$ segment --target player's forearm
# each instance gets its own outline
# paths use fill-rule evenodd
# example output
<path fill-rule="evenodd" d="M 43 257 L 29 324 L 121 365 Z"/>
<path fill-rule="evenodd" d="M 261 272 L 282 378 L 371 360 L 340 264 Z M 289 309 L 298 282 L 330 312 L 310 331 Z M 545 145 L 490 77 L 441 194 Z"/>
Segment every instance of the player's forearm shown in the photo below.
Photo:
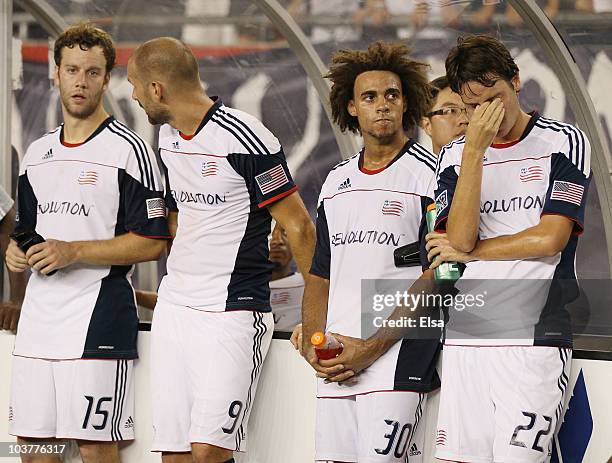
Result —
<path fill-rule="evenodd" d="M 447 237 L 452 246 L 456 249 L 463 252 L 470 252 L 477 242 L 480 219 L 480 203 L 482 176 L 482 154 L 466 152 L 464 149 L 460 174 L 458 178 L 446 227 Z"/>
<path fill-rule="evenodd" d="M 302 328 L 304 344 L 309 343 L 312 335 L 318 331 L 325 331 L 327 320 L 329 289 L 329 280 L 310 274 L 304 275 L 305 281 L 305 286 L 302 307 Z"/>
<path fill-rule="evenodd" d="M 156 292 L 151 291 L 135 290 L 137 305 L 149 309 L 154 309 L 157 302 L 158 296 Z"/>
<path fill-rule="evenodd" d="M 82 241 L 71 242 L 71 246 L 75 254 L 75 262 L 91 265 L 130 265 L 142 262 L 157 260 L 164 250 L 167 240 L 148 238 L 136 235 L 132 233 L 127 233 L 108 240 Z"/>
<path fill-rule="evenodd" d="M 9 297 L 12 302 L 19 303 L 23 301 L 28 278 L 26 273 L 22 272 L 16 273 L 9 270 L 8 272 L 10 293 Z"/>
<path fill-rule="evenodd" d="M 492 261 L 497 260 L 518 260 L 534 258 L 551 257 L 562 251 L 566 245 L 571 232 L 571 227 L 567 231 L 563 230 L 552 231 L 539 225 L 522 231 L 516 234 L 503 236 L 479 241 L 470 255 L 474 260 Z"/>
<path fill-rule="evenodd" d="M 315 228 L 309 216 L 305 216 L 300 223 L 293 226 L 288 229 L 285 229 L 289 243 L 299 270 L 302 275 L 308 275 L 312 261 L 316 239 L 316 233 Z"/>

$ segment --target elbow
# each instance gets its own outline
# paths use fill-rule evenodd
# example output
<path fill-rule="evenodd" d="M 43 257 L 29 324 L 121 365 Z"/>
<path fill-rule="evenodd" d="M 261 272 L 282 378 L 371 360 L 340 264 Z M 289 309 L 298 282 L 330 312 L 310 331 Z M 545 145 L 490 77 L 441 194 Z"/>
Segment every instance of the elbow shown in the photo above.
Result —
<path fill-rule="evenodd" d="M 477 242 L 476 238 L 472 239 L 464 235 L 460 236 L 455 236 L 449 231 L 447 231 L 447 238 L 451 247 L 458 251 L 466 253 L 472 252 L 475 247 Z"/>
<path fill-rule="evenodd" d="M 166 241 L 161 239 L 156 239 L 151 245 L 149 249 L 148 257 L 147 261 L 155 261 L 161 258 L 164 253 L 166 249 Z"/>
<path fill-rule="evenodd" d="M 557 255 L 563 251 L 567 243 L 562 243 L 558 240 L 554 239 L 550 237 L 547 237 L 542 240 L 541 249 L 541 253 L 543 257 L 553 257 Z"/>

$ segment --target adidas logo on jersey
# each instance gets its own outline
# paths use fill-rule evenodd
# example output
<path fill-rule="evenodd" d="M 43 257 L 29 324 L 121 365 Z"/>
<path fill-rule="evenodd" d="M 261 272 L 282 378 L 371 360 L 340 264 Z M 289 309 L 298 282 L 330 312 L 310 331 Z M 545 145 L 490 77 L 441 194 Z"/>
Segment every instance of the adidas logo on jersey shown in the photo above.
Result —
<path fill-rule="evenodd" d="M 53 157 L 53 154 L 52 149 L 49 149 L 49 151 L 43 155 L 42 160 L 44 160 L 49 159 Z"/>
<path fill-rule="evenodd" d="M 124 426 L 124 428 L 128 429 L 129 428 L 133 428 L 134 426 L 134 421 L 132 417 L 133 416 L 129 416 L 129 417 L 126 422 Z"/>
<path fill-rule="evenodd" d="M 415 443 L 414 442 L 410 448 L 409 456 L 416 456 L 421 455 L 422 452 L 420 451 Z"/>
<path fill-rule="evenodd" d="M 346 179 L 346 180 L 341 183 L 338 187 L 338 191 L 346 189 L 351 187 L 351 183 L 349 178 Z"/>
<path fill-rule="evenodd" d="M 180 142 L 176 141 L 172 143 L 173 148 L 175 149 L 179 149 L 179 143 Z"/>

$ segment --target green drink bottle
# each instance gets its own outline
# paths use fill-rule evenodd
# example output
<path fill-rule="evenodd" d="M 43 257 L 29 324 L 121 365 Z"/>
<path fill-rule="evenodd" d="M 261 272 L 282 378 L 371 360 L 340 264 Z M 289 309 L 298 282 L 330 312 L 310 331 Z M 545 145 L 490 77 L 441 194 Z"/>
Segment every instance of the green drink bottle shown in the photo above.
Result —
<path fill-rule="evenodd" d="M 446 262 L 434 269 L 435 280 L 455 281 L 461 277 L 461 271 L 457 262 Z M 434 202 L 427 207 L 426 219 L 428 230 L 431 233 L 434 229 L 436 218 L 436 206 Z"/>

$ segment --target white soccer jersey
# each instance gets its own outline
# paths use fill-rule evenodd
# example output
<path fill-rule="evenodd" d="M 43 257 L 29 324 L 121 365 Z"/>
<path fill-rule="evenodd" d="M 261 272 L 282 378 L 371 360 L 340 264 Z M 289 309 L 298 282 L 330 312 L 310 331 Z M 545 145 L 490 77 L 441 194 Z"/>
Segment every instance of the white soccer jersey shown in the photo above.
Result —
<path fill-rule="evenodd" d="M 363 168 L 363 151 L 333 167 L 325 182 L 319 198 L 317 214 L 317 243 L 310 273 L 330 280 L 326 331 L 362 338 L 362 279 L 396 280 L 403 291 L 422 274 L 422 266 L 397 268 L 394 261 L 394 250 L 402 246 L 423 240 L 425 228 L 423 217 L 427 205 L 431 203 L 435 181 L 434 171 L 435 156 L 411 139 L 389 165 L 381 171 L 369 171 Z M 319 396 L 343 396 L 383 390 L 408 390 L 427 391 L 438 386 L 435 371 L 435 358 L 438 347 L 438 340 L 405 340 L 399 342 L 369 368 L 360 374 L 358 383 L 353 386 L 319 383 Z"/>
<path fill-rule="evenodd" d="M 482 313 L 478 322 L 464 315 L 452 317 L 455 313 L 452 309 L 446 337 L 446 344 L 493 345 L 530 345 L 571 346 L 571 328 L 563 305 L 576 297 L 574 258 L 579 234 L 583 231 L 583 226 L 587 192 L 590 180 L 590 145 L 582 131 L 570 125 L 542 117 L 535 113 L 522 136 L 517 142 L 491 146 L 485 152 L 480 205 L 479 240 L 515 234 L 538 224 L 542 215 L 562 215 L 575 222 L 574 231 L 564 251 L 555 256 L 534 259 L 501 261 L 477 261 L 468 264 L 456 288 L 478 292 L 481 288 L 489 288 L 486 300 L 487 313 Z M 436 193 L 437 212 L 436 229 L 444 231 L 460 169 L 461 157 L 465 142 L 463 137 L 446 145 L 441 151 L 437 168 L 438 182 Z M 494 282 L 478 283 L 473 280 L 506 280 L 503 285 Z M 564 280 L 562 291 L 558 286 Z"/>
<path fill-rule="evenodd" d="M 106 240 L 128 232 L 152 238 L 169 238 L 161 177 L 152 149 L 143 140 L 123 124 L 110 117 L 84 143 L 76 145 L 63 143 L 63 126 L 30 144 L 21 164 L 18 191 L 18 216 L 17 231 L 34 230 L 44 237 L 63 241 Z M 136 358 L 137 314 L 130 278 L 134 266 L 100 266 L 76 264 L 59 270 L 53 276 L 45 276 L 34 270 L 28 283 L 14 350 L 15 355 L 48 359 L 100 358 Z"/>
<path fill-rule="evenodd" d="M 301 320 L 301 311 L 304 288 L 304 281 L 303 276 L 299 273 L 294 273 L 286 277 L 276 280 L 270 281 L 270 302 L 273 313 L 275 325 L 275 330 L 284 331 L 291 331 Z"/>
<path fill-rule="evenodd" d="M 168 183 L 166 197 L 170 210 L 178 211 L 178 228 L 167 264 L 167 274 L 160 285 L 159 297 L 176 304 L 207 311 L 242 310 L 270 312 L 269 283 L 272 265 L 268 258 L 268 236 L 271 231 L 271 216 L 266 206 L 292 193 L 297 189 L 288 170 L 282 148 L 278 140 L 260 121 L 245 113 L 225 106 L 218 100 L 208 112 L 194 135 L 186 136 L 167 125 L 161 127 L 159 145 Z"/>

